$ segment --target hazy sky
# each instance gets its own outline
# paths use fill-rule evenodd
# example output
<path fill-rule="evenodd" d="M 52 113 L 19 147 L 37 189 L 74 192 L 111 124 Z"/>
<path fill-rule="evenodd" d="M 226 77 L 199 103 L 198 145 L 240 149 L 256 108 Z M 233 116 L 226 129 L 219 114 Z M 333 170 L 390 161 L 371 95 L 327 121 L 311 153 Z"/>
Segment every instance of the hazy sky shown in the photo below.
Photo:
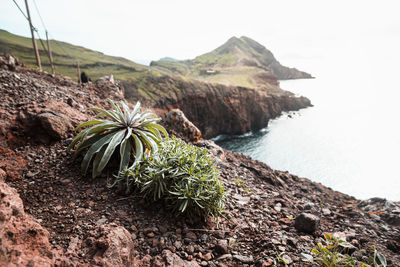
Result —
<path fill-rule="evenodd" d="M 231 37 L 244 35 L 254 39 L 270 49 L 282 63 L 299 62 L 328 53 L 334 43 L 348 43 L 352 46 L 362 46 L 363 42 L 380 42 L 381 36 L 390 36 L 389 42 L 400 43 L 400 1 L 337 0 L 333 1 L 313 0 L 294 1 L 284 0 L 262 0 L 258 1 L 212 0 L 193 1 L 183 0 L 110 1 L 78 0 L 59 1 L 51 0 L 35 0 L 48 29 L 53 38 L 94 49 L 112 55 L 124 57 L 141 62 L 146 62 L 166 56 L 182 59 L 192 58 L 215 48 Z M 12 0 L 0 0 L 0 27 L 13 33 L 29 36 L 29 27 Z M 41 36 L 44 36 L 43 28 L 37 15 L 33 0 L 29 1 L 34 24 L 41 32 Z M 25 12 L 24 0 L 16 0 L 20 5 Z"/>

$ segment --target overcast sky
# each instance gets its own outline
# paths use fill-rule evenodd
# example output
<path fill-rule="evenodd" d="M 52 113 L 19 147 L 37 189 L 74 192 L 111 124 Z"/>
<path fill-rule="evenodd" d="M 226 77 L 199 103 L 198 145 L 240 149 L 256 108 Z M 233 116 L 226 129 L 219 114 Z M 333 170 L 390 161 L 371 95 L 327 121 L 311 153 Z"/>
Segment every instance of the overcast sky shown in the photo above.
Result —
<path fill-rule="evenodd" d="M 110 1 L 78 0 L 59 1 L 51 0 L 35 0 L 52 38 L 83 46 L 115 56 L 122 56 L 143 63 L 166 56 L 182 59 L 192 58 L 215 48 L 233 36 L 247 36 L 261 43 L 273 52 L 282 63 L 299 62 L 328 53 L 327 49 L 332 49 L 332 44 L 350 42 L 360 46 L 363 42 L 379 42 L 382 36 L 390 36 L 388 42 L 400 43 L 400 1 L 338 0 L 333 1 L 313 0 L 262 0 L 258 1 L 212 0 L 193 1 L 183 0 Z M 1 0 L 0 9 L 0 27 L 13 33 L 26 36 L 30 35 L 28 24 L 15 5 L 12 0 Z M 42 25 L 35 9 L 33 0 L 29 0 L 34 25 L 44 34 Z M 24 1 L 16 0 L 23 9 L 25 11 Z"/>

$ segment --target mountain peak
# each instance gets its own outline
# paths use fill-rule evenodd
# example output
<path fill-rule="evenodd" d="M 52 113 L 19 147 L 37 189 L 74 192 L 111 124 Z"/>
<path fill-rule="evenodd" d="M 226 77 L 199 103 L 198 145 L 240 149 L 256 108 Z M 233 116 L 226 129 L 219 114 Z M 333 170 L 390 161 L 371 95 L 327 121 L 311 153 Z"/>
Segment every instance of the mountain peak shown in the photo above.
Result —
<path fill-rule="evenodd" d="M 227 84 L 232 84 L 251 87 L 256 87 L 265 82 L 265 76 L 269 79 L 272 77 L 279 79 L 288 79 L 311 78 L 311 75 L 293 68 L 282 66 L 268 49 L 254 40 L 246 36 L 237 37 L 233 36 L 220 46 L 211 52 L 201 55 L 191 60 L 186 60 L 177 64 L 169 64 L 172 62 L 165 63 L 161 61 L 152 63 L 152 65 L 172 73 L 178 73 L 182 75 L 188 75 L 203 80 L 207 80 L 215 82 L 221 81 Z M 259 82 L 260 75 L 264 77 L 262 82 Z M 228 73 L 232 73 L 229 77 Z"/>

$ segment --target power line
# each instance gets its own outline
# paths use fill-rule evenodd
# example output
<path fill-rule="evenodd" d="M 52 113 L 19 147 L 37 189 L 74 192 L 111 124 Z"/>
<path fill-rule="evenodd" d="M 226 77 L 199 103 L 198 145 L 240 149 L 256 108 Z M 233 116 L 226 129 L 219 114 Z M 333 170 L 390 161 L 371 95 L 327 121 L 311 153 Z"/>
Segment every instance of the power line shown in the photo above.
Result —
<path fill-rule="evenodd" d="M 36 11 L 41 21 L 42 25 L 46 32 L 47 32 L 47 29 L 45 25 L 41 15 L 39 11 L 38 7 L 35 0 L 33 0 Z M 41 43 L 43 49 L 48 53 L 48 47 L 47 50 L 44 44 L 42 39 L 39 34 L 39 32 L 35 27 L 35 30 L 38 36 Z"/>
<path fill-rule="evenodd" d="M 40 13 L 35 0 L 33 0 L 35 7 L 36 11 L 38 14 L 42 24 L 43 28 L 47 31 L 47 29 Z"/>
<path fill-rule="evenodd" d="M 20 11 L 24 17 L 28 20 L 29 20 L 27 16 L 22 10 L 18 4 L 15 0 L 13 0 L 13 1 Z"/>
<path fill-rule="evenodd" d="M 43 50 L 47 52 L 49 56 L 50 63 L 52 64 L 53 71 L 54 73 L 54 69 L 50 53 L 49 54 L 50 49 L 49 44 L 50 46 L 49 40 L 47 40 L 48 44 L 48 45 L 47 49 L 46 46 L 43 42 L 42 38 L 40 36 L 38 29 L 34 27 L 28 16 L 25 14 L 16 1 L 17 0 L 13 0 L 14 3 L 17 7 L 21 13 L 29 22 L 31 29 L 32 33 L 32 37 L 34 40 L 34 33 L 35 31 L 38 36 L 38 38 L 42 46 Z M 42 25 L 46 33 L 46 38 L 48 38 L 48 31 L 35 0 L 33 0 L 35 7 L 37 13 L 40 19 Z M 76 58 L 72 56 L 65 50 L 63 46 L 58 43 L 53 36 L 54 44 L 55 44 L 63 51 L 66 56 L 68 56 L 74 60 L 78 63 L 78 69 L 79 67 L 79 59 Z M 27 0 L 25 0 L 27 6 Z M 29 10 L 26 11 L 29 13 Z"/>

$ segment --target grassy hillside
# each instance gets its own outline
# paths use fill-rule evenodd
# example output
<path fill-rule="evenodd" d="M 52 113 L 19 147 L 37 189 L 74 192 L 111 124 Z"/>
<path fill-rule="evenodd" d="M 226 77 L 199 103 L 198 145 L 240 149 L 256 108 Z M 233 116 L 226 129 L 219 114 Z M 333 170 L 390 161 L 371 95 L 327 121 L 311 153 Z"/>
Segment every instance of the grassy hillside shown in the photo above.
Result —
<path fill-rule="evenodd" d="M 105 75 L 113 74 L 115 78 L 124 81 L 127 92 L 131 86 L 144 98 L 155 101 L 160 97 L 167 97 L 164 92 L 160 93 L 151 83 L 163 75 L 175 76 L 175 79 L 170 79 L 172 84 L 179 81 L 194 79 L 204 82 L 208 82 L 216 84 L 232 85 L 253 88 L 261 88 L 266 89 L 271 93 L 282 94 L 275 75 L 266 67 L 270 58 L 272 63 L 277 62 L 271 53 L 258 43 L 246 37 L 237 38 L 233 37 L 228 42 L 209 53 L 199 56 L 192 60 L 177 61 L 171 58 L 164 58 L 159 61 L 152 62 L 151 67 L 139 64 L 121 57 L 114 57 L 79 46 L 54 40 L 50 40 L 57 74 L 70 77 L 77 81 L 77 61 L 79 61 L 81 70 L 86 72 L 93 80 Z M 19 57 L 26 65 L 36 68 L 36 63 L 30 38 L 15 35 L 0 29 L 0 53 L 9 53 Z M 46 52 L 38 39 L 38 45 L 43 69 L 52 72 Z"/>
<path fill-rule="evenodd" d="M 121 57 L 116 57 L 105 55 L 103 53 L 91 50 L 86 48 L 55 40 L 50 40 L 53 53 L 53 60 L 55 64 L 56 73 L 76 79 L 77 73 L 76 69 L 77 61 L 79 61 L 81 70 L 86 72 L 93 80 L 105 75 L 113 74 L 115 78 L 123 80 L 134 79 L 141 76 L 150 70 L 148 66 L 141 65 Z M 31 67 L 36 67 L 36 62 L 33 51 L 31 39 L 12 34 L 4 30 L 0 30 L 0 52 L 13 54 L 18 57 L 27 65 Z M 41 42 L 37 40 L 42 66 L 44 70 L 51 72 L 51 69 L 46 51 L 42 47 Z M 45 39 L 43 44 L 47 45 Z"/>
<path fill-rule="evenodd" d="M 284 67 L 279 63 L 270 51 L 260 44 L 253 40 L 247 37 L 239 37 L 241 38 L 232 37 L 225 43 L 211 52 L 201 55 L 191 60 L 180 61 L 178 62 L 161 60 L 152 62 L 151 66 L 167 74 L 175 74 L 192 78 L 202 81 L 255 88 L 277 89 L 277 84 L 276 79 L 311 78 L 311 75 L 297 70 L 298 69 Z"/>

